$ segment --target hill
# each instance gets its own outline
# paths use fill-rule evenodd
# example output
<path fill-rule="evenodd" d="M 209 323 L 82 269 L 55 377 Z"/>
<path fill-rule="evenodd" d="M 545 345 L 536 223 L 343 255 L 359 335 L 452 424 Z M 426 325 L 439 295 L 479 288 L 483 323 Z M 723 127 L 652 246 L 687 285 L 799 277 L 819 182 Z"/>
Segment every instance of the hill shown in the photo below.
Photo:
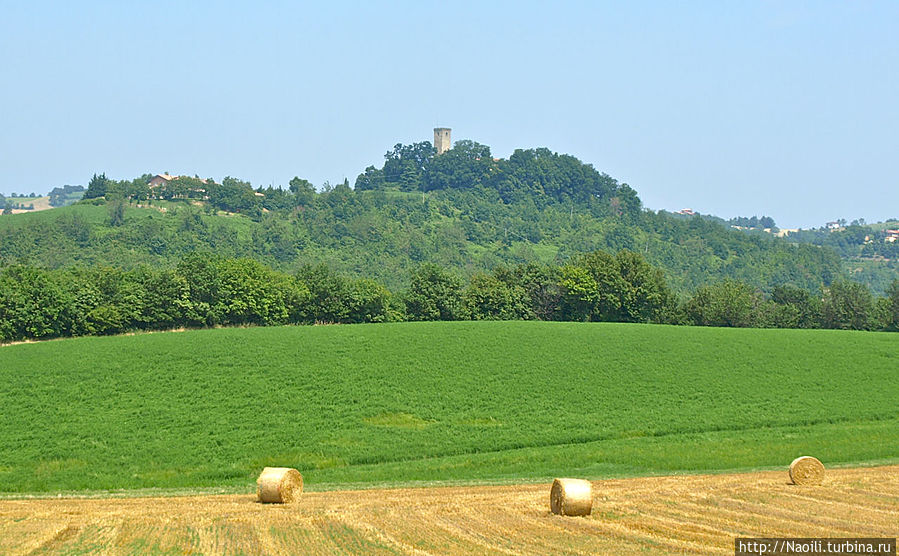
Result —
<path fill-rule="evenodd" d="M 307 264 L 323 263 L 341 274 L 374 279 L 394 290 L 407 286 L 411 270 L 427 261 L 469 276 L 498 266 L 525 263 L 564 263 L 576 254 L 598 250 L 639 252 L 651 263 L 665 269 L 668 282 L 675 291 L 688 294 L 700 286 L 729 278 L 746 282 L 768 293 L 781 284 L 816 291 L 844 275 L 839 257 L 832 249 L 806 245 L 792 245 L 764 234 L 745 235 L 718 222 L 698 218 L 680 219 L 643 209 L 635 190 L 571 156 L 540 149 L 517 150 L 509 159 L 494 159 L 486 146 L 460 140 L 456 147 L 437 157 L 428 143 L 396 147 L 386 155 L 383 168 L 367 167 L 351 189 L 348 182 L 316 191 L 309 182 L 296 177 L 287 188 L 251 188 L 250 184 L 227 176 L 220 185 L 211 179 L 179 178 L 151 190 L 145 176 L 119 182 L 95 175 L 80 205 L 42 213 L 0 217 L 0 267 L 20 263 L 56 268 L 78 265 L 101 265 L 128 268 L 141 264 L 172 268 L 184 254 L 201 249 L 229 257 L 253 257 L 279 270 L 294 271 Z"/>
<path fill-rule="evenodd" d="M 862 221 L 853 221 L 851 224 L 834 229 L 824 228 L 792 232 L 784 238 L 790 243 L 812 245 L 832 250 L 839 254 L 843 262 L 846 275 L 858 282 L 866 284 L 875 292 L 885 292 L 893 281 L 899 278 L 899 243 L 896 239 L 895 231 L 891 233 L 887 231 L 899 229 L 899 220 L 894 219 L 884 222 L 867 224 Z"/>
<path fill-rule="evenodd" d="M 70 205 L 81 199 L 85 188 L 81 186 L 66 185 L 62 187 L 56 187 L 45 196 L 40 196 L 35 193 L 18 195 L 14 194 L 8 197 L 0 194 L 0 214 L 6 215 L 48 210 L 52 208 Z"/>
<path fill-rule="evenodd" d="M 0 197 L 0 209 L 11 214 L 17 214 L 47 210 L 53 208 L 50 204 L 50 196 L 11 196 L 4 198 Z"/>
<path fill-rule="evenodd" d="M 837 331 L 723 329 L 598 323 L 472 322 L 226 329 L 67 340 L 0 347 L 0 406 L 5 409 L 0 425 L 0 485 L 7 492 L 247 485 L 264 465 L 289 465 L 301 469 L 309 485 L 406 483 L 411 481 L 540 479 L 560 474 L 595 477 L 779 466 L 799 453 L 813 453 L 829 463 L 899 459 L 897 347 L 891 334 Z"/>

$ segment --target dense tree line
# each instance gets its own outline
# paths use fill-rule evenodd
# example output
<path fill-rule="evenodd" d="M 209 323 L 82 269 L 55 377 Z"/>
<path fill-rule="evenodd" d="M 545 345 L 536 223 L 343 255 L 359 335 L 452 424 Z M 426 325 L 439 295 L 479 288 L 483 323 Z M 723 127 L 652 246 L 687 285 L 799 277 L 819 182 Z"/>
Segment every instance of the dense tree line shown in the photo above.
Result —
<path fill-rule="evenodd" d="M 65 206 L 77 201 L 83 196 L 85 189 L 82 185 L 65 185 L 62 187 L 55 187 L 48 193 L 50 206 L 55 207 Z"/>
<path fill-rule="evenodd" d="M 756 216 L 750 217 L 737 217 L 726 220 L 729 225 L 743 228 L 756 229 L 776 229 L 776 224 L 774 219 L 768 216 L 764 216 L 760 217 Z"/>
<path fill-rule="evenodd" d="M 369 167 L 356 179 L 355 190 L 381 190 L 419 191 L 489 189 L 496 192 L 501 200 L 506 203 L 527 200 L 542 206 L 555 203 L 576 203 L 590 206 L 605 215 L 626 213 L 633 215 L 639 212 L 641 203 L 634 190 L 572 156 L 553 152 L 546 148 L 518 149 L 507 159 L 493 158 L 489 147 L 469 140 L 455 142 L 453 148 L 438 156 L 430 141 L 408 145 L 399 144 L 386 154 L 383 168 Z"/>
<path fill-rule="evenodd" d="M 36 193 L 17 195 L 16 193 L 12 193 L 9 199 L 0 193 L 0 212 L 5 215 L 7 214 L 11 214 L 13 210 L 34 210 L 34 202 L 25 203 L 22 199 L 33 199 L 39 197 Z"/>
<path fill-rule="evenodd" d="M 235 259 L 196 253 L 183 258 L 172 270 L 142 266 L 129 270 L 95 267 L 50 270 L 19 264 L 0 271 L 0 341 L 121 333 L 126 331 L 215 326 L 385 322 L 409 320 L 519 320 L 602 321 L 681 324 L 716 326 L 896 330 L 899 326 L 899 280 L 893 283 L 887 297 L 877 298 L 862 284 L 839 281 L 817 294 L 799 288 L 779 287 L 769 297 L 742 282 L 726 281 L 700 288 L 683 303 L 667 285 L 663 272 L 633 251 L 623 250 L 614 255 L 601 251 L 579 255 L 562 265 L 523 264 L 476 273 L 467 280 L 445 268 L 427 262 L 414 269 L 407 289 L 396 293 L 375 280 L 344 277 L 323 265 L 306 265 L 293 274 L 274 270 L 253 259 Z"/>

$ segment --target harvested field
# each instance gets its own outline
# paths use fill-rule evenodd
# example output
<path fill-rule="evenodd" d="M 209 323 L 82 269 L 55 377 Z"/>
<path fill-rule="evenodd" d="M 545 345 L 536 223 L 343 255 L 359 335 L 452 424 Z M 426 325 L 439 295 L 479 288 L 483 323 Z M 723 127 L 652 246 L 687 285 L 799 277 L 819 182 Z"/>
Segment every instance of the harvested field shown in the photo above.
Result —
<path fill-rule="evenodd" d="M 787 471 L 718 475 L 676 476 L 596 481 L 594 511 L 590 517 L 571 518 L 551 515 L 549 508 L 549 482 L 541 485 L 456 487 L 304 493 L 298 505 L 274 506 L 256 503 L 254 494 L 160 498 L 0 500 L 0 554 L 283 554 L 287 553 L 444 554 L 516 554 L 677 553 L 732 554 L 734 536 L 851 537 L 894 537 L 899 535 L 899 466 L 882 467 L 828 470 L 823 486 L 791 486 Z"/>

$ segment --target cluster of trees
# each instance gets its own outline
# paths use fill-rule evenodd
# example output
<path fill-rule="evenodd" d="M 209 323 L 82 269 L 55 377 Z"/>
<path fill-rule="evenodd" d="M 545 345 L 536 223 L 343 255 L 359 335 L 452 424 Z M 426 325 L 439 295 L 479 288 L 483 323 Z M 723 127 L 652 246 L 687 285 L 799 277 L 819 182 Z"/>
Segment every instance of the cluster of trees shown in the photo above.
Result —
<path fill-rule="evenodd" d="M 399 144 L 386 154 L 383 168 L 369 166 L 356 180 L 355 189 L 360 191 L 371 190 L 427 191 L 446 190 L 466 190 L 485 188 L 495 191 L 504 203 L 528 200 L 542 206 L 553 203 L 565 203 L 594 204 L 607 214 L 639 213 L 641 202 L 633 189 L 572 156 L 553 152 L 546 148 L 518 149 L 507 159 L 493 158 L 489 147 L 469 140 L 455 142 L 453 148 L 438 156 L 430 141 L 408 145 Z"/>
<path fill-rule="evenodd" d="M 59 207 L 68 205 L 78 200 L 83 196 L 85 189 L 82 185 L 65 185 L 62 187 L 54 187 L 49 193 L 49 204 L 53 207 Z"/>
<path fill-rule="evenodd" d="M 768 216 L 764 216 L 760 217 L 756 216 L 750 217 L 736 217 L 728 220 L 727 223 L 732 226 L 737 226 L 742 228 L 761 229 L 776 229 L 776 224 L 774 219 Z"/>
<path fill-rule="evenodd" d="M 309 182 L 296 177 L 291 181 L 289 190 L 274 187 L 254 189 L 249 182 L 228 176 L 218 183 L 212 178 L 202 179 L 198 177 L 181 176 L 164 182 L 152 188 L 149 184 L 154 175 L 146 174 L 130 180 L 112 180 L 103 173 L 93 175 L 82 198 L 109 201 L 126 201 L 130 203 L 145 203 L 152 204 L 153 200 L 174 201 L 180 200 L 191 201 L 203 201 L 209 209 L 243 214 L 259 220 L 264 210 L 275 211 L 288 211 L 302 205 L 316 191 Z"/>
<path fill-rule="evenodd" d="M 802 328 L 850 329 L 855 330 L 899 330 L 899 280 L 894 281 L 889 288 L 885 297 L 875 297 L 865 285 L 847 280 L 839 280 L 817 294 L 792 286 L 777 286 L 769 297 L 741 282 L 727 281 L 699 288 L 685 305 L 685 315 L 689 323 L 708 326 Z"/>
<path fill-rule="evenodd" d="M 36 198 L 38 197 L 36 193 L 32 193 L 29 195 L 18 195 L 15 193 L 11 193 L 9 199 L 0 193 L 0 211 L 4 214 L 11 214 L 13 209 L 20 210 L 34 210 L 34 204 L 21 202 L 20 199 L 27 198 Z"/>
<path fill-rule="evenodd" d="M 79 186 L 65 185 L 63 188 L 55 187 L 49 194 L 49 204 L 54 207 L 64 206 L 72 203 L 80 199 L 81 194 L 84 190 L 83 186 Z M 10 214 L 13 209 L 24 210 L 34 210 L 34 202 L 27 203 L 22 201 L 22 199 L 35 199 L 40 197 L 37 193 L 33 193 L 20 195 L 12 192 L 8 198 L 0 193 L 0 210 L 5 214 Z"/>
<path fill-rule="evenodd" d="M 2 208 L 3 214 L 11 214 L 13 210 L 34 210 L 34 206 L 33 203 L 26 204 L 9 200 L 10 199 L 4 199 L 0 196 L 0 208 Z"/>
<path fill-rule="evenodd" d="M 407 289 L 395 294 L 376 280 L 348 278 L 323 265 L 306 265 L 293 274 L 280 272 L 251 259 L 234 259 L 196 253 L 183 258 L 173 270 L 143 266 L 130 270 L 90 267 L 49 270 L 19 264 L 0 271 L 0 341 L 120 333 L 126 331 L 233 325 L 262 325 L 328 323 L 358 323 L 412 320 L 523 319 L 632 322 L 734 326 L 899 330 L 899 281 L 894 282 L 887 297 L 877 299 L 861 284 L 837 281 L 819 296 L 792 286 L 779 287 L 768 297 L 742 282 L 728 281 L 703 287 L 684 303 L 669 289 L 662 272 L 636 253 L 625 250 L 614 255 L 601 251 L 578 255 L 562 266 L 525 264 L 476 273 L 467 280 L 444 268 L 427 262 L 413 270 Z"/>
<path fill-rule="evenodd" d="M 11 193 L 10 193 L 9 197 L 16 198 L 37 198 L 41 195 L 36 194 L 38 193 L 33 192 L 26 194 L 24 193 L 20 194 L 13 192 Z"/>

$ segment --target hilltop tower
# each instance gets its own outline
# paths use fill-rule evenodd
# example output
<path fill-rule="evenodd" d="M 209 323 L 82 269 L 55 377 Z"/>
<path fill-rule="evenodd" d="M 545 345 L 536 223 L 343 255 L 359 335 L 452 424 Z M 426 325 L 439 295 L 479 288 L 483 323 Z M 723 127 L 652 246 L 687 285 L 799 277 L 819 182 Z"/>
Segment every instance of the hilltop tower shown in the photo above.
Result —
<path fill-rule="evenodd" d="M 436 154 L 439 155 L 450 149 L 452 144 L 451 141 L 451 128 L 434 128 L 434 146 L 436 150 Z"/>

